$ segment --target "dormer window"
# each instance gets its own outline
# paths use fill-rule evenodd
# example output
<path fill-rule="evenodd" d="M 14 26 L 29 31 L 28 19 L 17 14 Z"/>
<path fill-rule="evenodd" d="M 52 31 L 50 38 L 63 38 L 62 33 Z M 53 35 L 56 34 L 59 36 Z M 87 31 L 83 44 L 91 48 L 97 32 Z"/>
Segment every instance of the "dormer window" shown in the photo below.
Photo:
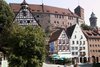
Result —
<path fill-rule="evenodd" d="M 56 10 L 55 13 L 58 13 Z"/>
<path fill-rule="evenodd" d="M 27 11 L 25 10 L 22 11 L 24 17 L 25 16 L 27 15 Z"/>

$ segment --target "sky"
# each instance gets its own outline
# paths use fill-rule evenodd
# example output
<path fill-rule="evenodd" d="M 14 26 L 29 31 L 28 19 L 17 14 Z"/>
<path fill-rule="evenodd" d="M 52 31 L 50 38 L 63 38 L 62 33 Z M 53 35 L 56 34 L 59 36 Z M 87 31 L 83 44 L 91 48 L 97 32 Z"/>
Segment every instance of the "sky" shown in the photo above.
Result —
<path fill-rule="evenodd" d="M 94 13 L 98 19 L 97 20 L 97 26 L 99 26 L 100 28 L 100 10 L 99 6 L 100 4 L 100 0 L 27 0 L 25 1 L 29 4 L 42 4 L 43 1 L 44 5 L 46 5 L 58 7 L 69 9 L 68 8 L 73 12 L 74 12 L 74 9 L 79 5 L 83 8 L 84 8 L 85 22 L 87 25 L 90 25 L 89 19 L 92 12 L 94 12 Z M 8 4 L 11 3 L 21 3 L 24 1 L 22 0 L 5 0 Z"/>

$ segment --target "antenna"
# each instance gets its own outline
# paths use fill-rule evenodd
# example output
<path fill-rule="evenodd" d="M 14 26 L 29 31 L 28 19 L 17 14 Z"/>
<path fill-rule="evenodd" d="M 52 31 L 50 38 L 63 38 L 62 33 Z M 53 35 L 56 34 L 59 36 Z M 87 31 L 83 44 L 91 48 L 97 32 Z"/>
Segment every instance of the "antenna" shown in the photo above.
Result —
<path fill-rule="evenodd" d="M 43 0 L 42 0 L 42 4 L 43 4 Z"/>

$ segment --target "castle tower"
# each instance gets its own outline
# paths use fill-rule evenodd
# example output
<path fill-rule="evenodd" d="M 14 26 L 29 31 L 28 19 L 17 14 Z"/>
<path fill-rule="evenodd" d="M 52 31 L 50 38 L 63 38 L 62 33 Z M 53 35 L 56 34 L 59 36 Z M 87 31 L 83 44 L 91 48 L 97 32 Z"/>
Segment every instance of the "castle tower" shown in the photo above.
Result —
<path fill-rule="evenodd" d="M 81 7 L 79 6 L 74 9 L 75 14 L 77 14 L 80 18 L 84 20 L 84 9 Z"/>
<path fill-rule="evenodd" d="M 89 17 L 90 22 L 90 26 L 93 28 L 96 28 L 97 24 L 97 18 L 93 12 L 92 13 L 90 19 Z"/>

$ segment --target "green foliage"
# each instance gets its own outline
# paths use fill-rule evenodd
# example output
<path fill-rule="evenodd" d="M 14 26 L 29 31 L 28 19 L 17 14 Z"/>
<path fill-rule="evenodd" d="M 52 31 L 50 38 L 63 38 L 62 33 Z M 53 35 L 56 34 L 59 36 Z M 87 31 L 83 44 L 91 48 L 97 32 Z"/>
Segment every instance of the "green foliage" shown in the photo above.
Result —
<path fill-rule="evenodd" d="M 10 63 L 10 67 L 42 67 L 42 64 L 45 59 L 45 35 L 43 31 L 40 27 L 34 27 L 34 28 L 29 26 L 27 27 L 22 28 L 22 27 L 15 26 L 13 29 L 15 30 L 12 32 L 12 37 L 8 40 L 10 40 L 9 43 L 10 47 L 11 45 L 11 50 L 8 52 L 10 52 L 9 55 L 9 59 L 8 59 Z"/>
<path fill-rule="evenodd" d="M 89 26 L 85 24 L 82 24 L 81 26 L 83 30 L 90 30 L 93 29 Z"/>
<path fill-rule="evenodd" d="M 8 4 L 3 0 L 0 0 L 0 51 L 4 53 L 8 59 L 9 63 L 9 67 L 42 67 L 42 64 L 45 58 L 45 34 L 41 28 L 39 27 L 34 27 L 34 28 L 30 26 L 24 27 L 19 26 L 15 24 L 13 24 L 13 13 L 10 8 Z"/>
<path fill-rule="evenodd" d="M 10 35 L 11 32 L 10 32 L 12 29 L 13 17 L 13 13 L 10 8 L 8 4 L 3 0 L 0 0 L 0 51 L 4 53 L 5 54 L 6 54 L 6 50 L 8 45 L 7 43 L 9 39 Z"/>

